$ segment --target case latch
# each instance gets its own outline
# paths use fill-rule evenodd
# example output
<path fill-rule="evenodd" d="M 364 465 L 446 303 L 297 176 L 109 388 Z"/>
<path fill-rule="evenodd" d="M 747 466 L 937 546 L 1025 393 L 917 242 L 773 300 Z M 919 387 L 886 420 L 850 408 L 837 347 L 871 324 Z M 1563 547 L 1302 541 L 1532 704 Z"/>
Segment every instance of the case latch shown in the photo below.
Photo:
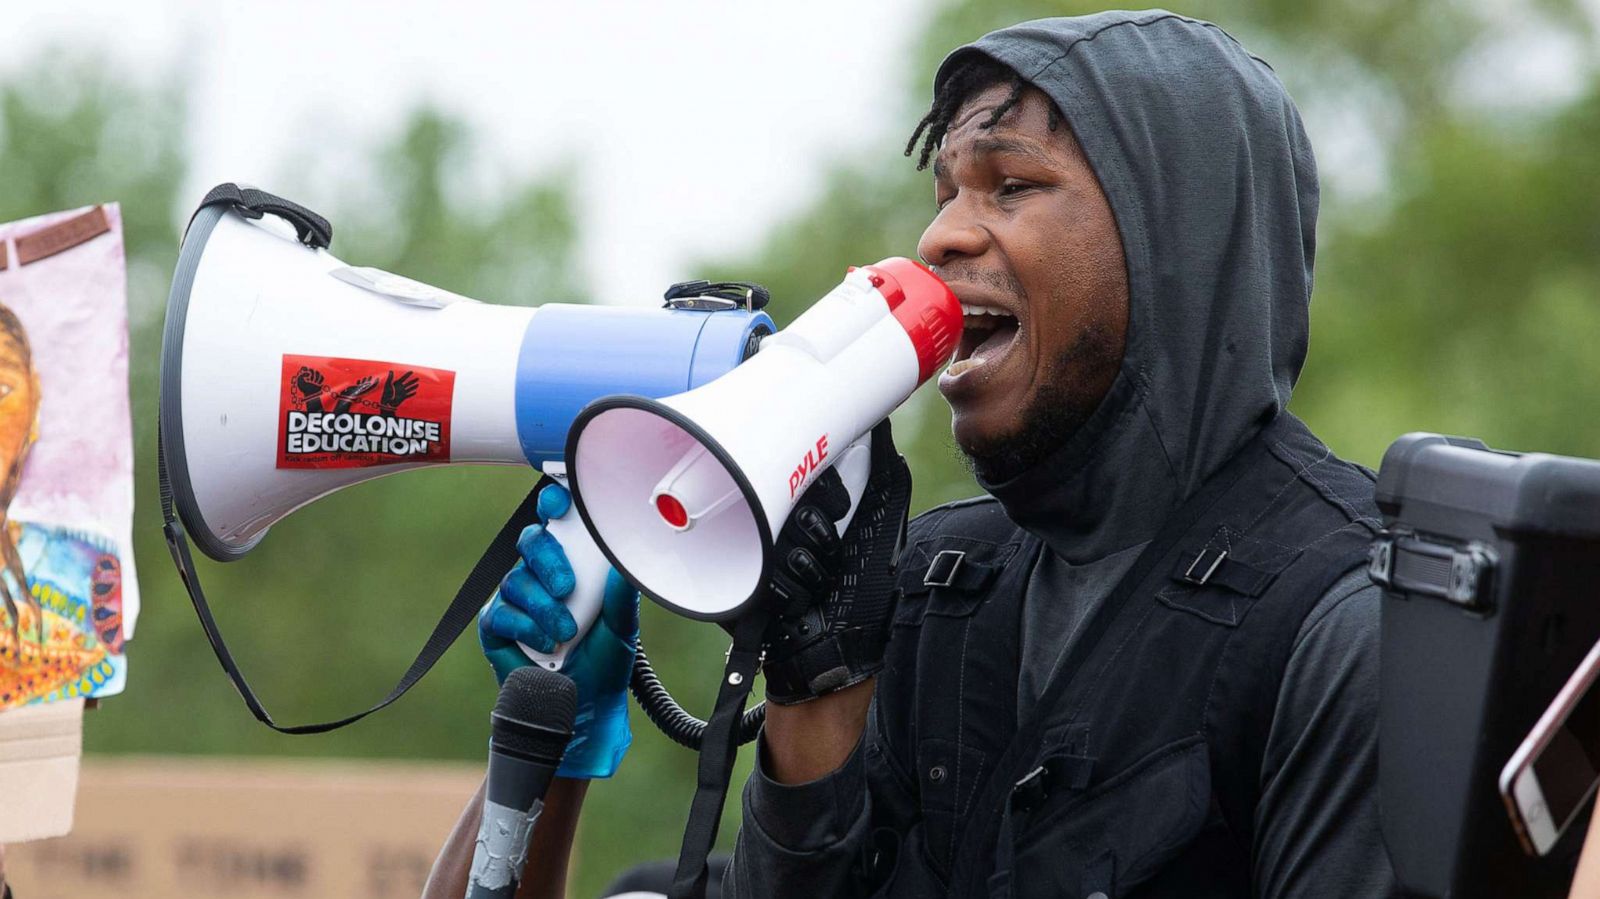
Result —
<path fill-rule="evenodd" d="M 1497 561 L 1493 549 L 1476 540 L 1460 546 L 1429 541 L 1410 531 L 1381 531 L 1369 550 L 1369 575 L 1372 581 L 1386 590 L 1400 594 L 1417 594 L 1444 600 L 1476 613 L 1487 614 L 1492 608 L 1492 573 Z"/>

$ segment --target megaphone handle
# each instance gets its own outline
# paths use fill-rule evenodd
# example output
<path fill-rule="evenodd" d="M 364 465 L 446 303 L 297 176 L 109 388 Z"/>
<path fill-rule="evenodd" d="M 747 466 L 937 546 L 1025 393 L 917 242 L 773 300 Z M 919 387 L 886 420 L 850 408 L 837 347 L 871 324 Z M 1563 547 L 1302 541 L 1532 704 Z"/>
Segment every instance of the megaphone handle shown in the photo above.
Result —
<path fill-rule="evenodd" d="M 576 510 L 569 510 L 567 515 L 549 520 L 546 529 L 562 545 L 575 576 L 575 589 L 563 602 L 577 623 L 577 632 L 573 639 L 557 646 L 553 653 L 539 652 L 524 644 L 518 644 L 523 652 L 538 665 L 553 671 L 560 670 L 570 649 L 578 644 L 589 631 L 600 611 L 607 579 L 612 566 L 589 534 Z"/>
<path fill-rule="evenodd" d="M 837 473 L 849 497 L 849 505 L 846 514 L 835 522 L 836 531 L 842 536 L 853 518 L 863 496 L 871 473 L 871 447 L 872 431 L 869 430 L 847 446 L 834 462 L 832 467 Z"/>
<path fill-rule="evenodd" d="M 326 218 L 299 204 L 255 188 L 245 187 L 230 182 L 218 185 L 210 190 L 198 206 L 196 212 L 210 205 L 223 204 L 232 207 L 247 218 L 258 219 L 265 213 L 271 213 L 288 221 L 296 230 L 298 239 L 308 247 L 326 249 L 331 245 L 332 227 Z"/>

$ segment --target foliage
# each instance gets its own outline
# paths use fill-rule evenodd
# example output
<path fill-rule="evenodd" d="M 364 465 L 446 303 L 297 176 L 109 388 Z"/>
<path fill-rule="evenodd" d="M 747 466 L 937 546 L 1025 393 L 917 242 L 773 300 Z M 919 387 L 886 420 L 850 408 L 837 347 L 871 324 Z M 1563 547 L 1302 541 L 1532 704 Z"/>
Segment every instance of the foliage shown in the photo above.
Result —
<path fill-rule="evenodd" d="M 48 65 L 0 91 L 0 170 L 9 173 L 0 200 L 0 221 L 112 199 L 123 205 L 132 315 L 130 349 L 137 482 L 135 544 L 144 604 L 132 655 L 132 689 L 92 714 L 86 736 L 88 751 L 483 760 L 495 683 L 470 634 L 457 643 L 406 700 L 356 726 L 319 737 L 284 737 L 256 723 L 235 694 L 204 639 L 162 543 L 155 473 L 155 421 L 163 307 L 189 198 L 184 198 L 183 96 L 174 89 L 130 86 L 81 58 Z M 382 696 L 409 662 L 467 568 L 534 480 L 521 468 L 422 471 L 357 487 L 311 505 L 274 529 L 257 551 L 230 566 L 201 562 L 203 578 L 236 658 L 281 724 L 338 717 Z M 550 297 L 584 300 L 576 257 L 578 226 L 564 169 L 500 188 L 497 201 L 465 200 L 450 186 L 452 174 L 470 161 L 472 138 L 465 128 L 435 109 L 418 109 L 392 139 L 374 151 L 368 177 L 351 183 L 310 163 L 296 168 L 289 183 L 266 185 L 329 214 L 339 255 L 493 301 L 528 304 Z M 583 889 L 593 892 L 639 854 L 672 855 L 694 782 L 694 757 L 654 734 L 640 717 L 635 749 L 617 783 L 594 791 L 583 846 Z M 650 608 L 643 624 L 668 676 L 693 708 L 710 705 L 715 673 L 673 661 L 687 654 L 720 661 L 719 635 Z M 622 844 L 606 835 L 610 823 L 625 819 L 657 838 Z M 331 182 L 330 196 L 300 191 L 305 182 Z M 645 807 L 627 799 L 645 793 L 659 798 Z M 725 833 L 738 826 L 731 811 Z"/>
<path fill-rule="evenodd" d="M 1486 6 L 1471 4 L 1296 3 L 1291 0 L 1204 0 L 1178 5 L 1177 11 L 1217 21 L 1270 61 L 1297 97 L 1317 145 L 1344 144 L 1353 128 L 1360 157 L 1346 166 L 1374 170 L 1379 195 L 1341 194 L 1337 169 L 1325 180 L 1310 358 L 1291 406 L 1340 452 L 1375 468 L 1387 443 L 1408 430 L 1478 435 L 1495 446 L 1600 456 L 1600 419 L 1586 412 L 1600 366 L 1583 345 L 1600 330 L 1599 169 L 1592 147 L 1600 135 L 1600 80 L 1596 80 L 1591 26 L 1573 3 L 1549 0 L 1519 14 L 1517 27 L 1554 29 L 1583 44 L 1580 99 L 1560 107 L 1502 111 L 1481 106 L 1457 88 L 1488 47 L 1518 36 Z M 931 179 L 903 159 L 893 134 L 866 161 L 837 170 L 808 209 L 778 226 L 755 253 L 719 264 L 718 274 L 761 280 L 774 290 L 774 316 L 785 322 L 829 286 L 846 265 L 894 253 L 910 255 L 933 210 Z M 930 97 L 931 73 L 948 50 L 995 28 L 1031 18 L 1092 12 L 1100 7 L 1077 0 L 997 0 L 946 4 L 917 46 L 903 120 L 906 136 Z M 929 386 L 896 415 L 897 439 L 913 464 L 918 509 L 977 492 L 948 436 L 948 416 Z"/>
<path fill-rule="evenodd" d="M 1415 428 L 1478 435 L 1498 446 L 1600 456 L 1600 418 L 1592 412 L 1600 317 L 1600 98 L 1591 49 L 1582 56 L 1584 87 L 1562 101 L 1508 111 L 1485 108 L 1460 91 L 1463 75 L 1506 30 L 1491 5 L 1205 0 L 1180 10 L 1219 21 L 1279 67 L 1323 150 L 1353 140 L 1368 189 L 1341 191 L 1340 166 L 1327 166 L 1311 356 L 1293 405 L 1337 450 L 1374 466 L 1394 436 Z M 183 93 L 167 85 L 138 86 L 84 58 L 64 58 L 0 88 L 0 221 L 115 198 L 123 203 L 131 278 L 133 388 L 138 474 L 136 548 L 146 606 L 133 652 L 133 689 L 96 712 L 87 731 L 90 751 L 482 759 L 494 683 L 471 638 L 460 641 L 406 701 L 355 727 L 319 738 L 281 738 L 252 721 L 212 659 L 160 542 L 153 431 L 160 317 L 186 204 Z M 340 715 L 388 690 L 477 552 L 532 481 L 526 471 L 445 469 L 364 485 L 299 512 L 244 561 L 202 570 L 241 662 L 274 710 L 292 722 Z M 575 253 L 581 234 L 564 169 L 508 182 L 489 197 L 469 197 L 454 174 L 472 160 L 473 135 L 438 110 L 419 109 L 356 179 L 308 160 L 280 190 L 331 214 L 340 255 L 498 302 L 582 297 Z M 835 282 L 848 264 L 912 252 L 933 210 L 929 182 L 899 151 L 927 99 L 930 74 L 945 51 L 992 28 L 1029 17 L 1089 11 L 1085 3 L 1008 0 L 944 6 L 908 55 L 906 104 L 889 117 L 903 125 L 857 159 L 835 167 L 808 206 L 777 225 L 754 253 L 705 265 L 705 276 L 756 279 L 774 288 L 774 315 L 785 322 Z M 579 895 L 591 895 L 629 860 L 674 854 L 694 780 L 694 759 L 635 718 L 635 748 L 617 778 L 592 790 L 580 838 Z M 944 403 L 928 388 L 897 415 L 897 439 L 913 464 L 919 508 L 977 491 L 952 448 Z M 693 708 L 708 708 L 724 643 L 720 632 L 646 607 L 642 633 L 665 677 Z M 1570 3 L 1542 0 L 1525 17 L 1588 41 L 1587 23 Z M 736 797 L 724 821 L 725 842 L 736 827 Z"/>

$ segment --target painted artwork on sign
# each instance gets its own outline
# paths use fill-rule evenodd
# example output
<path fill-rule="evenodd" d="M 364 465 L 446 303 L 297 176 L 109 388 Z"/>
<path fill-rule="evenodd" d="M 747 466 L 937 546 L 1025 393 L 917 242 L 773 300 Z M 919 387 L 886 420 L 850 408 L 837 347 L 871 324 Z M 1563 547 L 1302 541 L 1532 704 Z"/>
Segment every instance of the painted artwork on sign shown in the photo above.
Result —
<path fill-rule="evenodd" d="M 105 696 L 122 691 L 127 677 L 127 645 L 139 608 L 131 555 L 132 453 L 128 403 L 125 291 L 119 211 L 112 205 L 0 225 L 0 709 L 67 698 Z"/>

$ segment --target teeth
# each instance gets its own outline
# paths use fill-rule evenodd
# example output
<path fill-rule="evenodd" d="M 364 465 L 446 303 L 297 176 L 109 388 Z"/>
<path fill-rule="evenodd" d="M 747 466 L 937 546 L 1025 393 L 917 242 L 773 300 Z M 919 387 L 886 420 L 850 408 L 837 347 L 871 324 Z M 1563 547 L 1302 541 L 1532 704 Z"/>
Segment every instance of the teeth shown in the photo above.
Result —
<path fill-rule="evenodd" d="M 980 342 L 994 339 L 989 335 L 1007 325 L 1016 329 L 1013 340 L 1021 333 L 1020 321 L 1006 310 L 995 307 L 976 304 L 960 303 L 964 316 L 963 327 L 969 334 L 983 335 L 971 339 Z M 947 376 L 954 377 L 983 364 L 1000 350 L 992 348 L 987 352 L 978 353 L 975 347 L 974 355 L 951 364 L 946 371 Z"/>
<path fill-rule="evenodd" d="M 977 316 L 982 315 L 1012 317 L 1011 314 L 1000 308 L 973 304 L 962 303 L 961 306 L 964 316 Z"/>
<path fill-rule="evenodd" d="M 962 303 L 961 307 L 964 315 L 964 329 L 980 331 L 991 331 L 999 327 L 1002 322 L 1008 319 L 1016 320 L 1010 313 L 997 307 L 976 304 Z"/>

